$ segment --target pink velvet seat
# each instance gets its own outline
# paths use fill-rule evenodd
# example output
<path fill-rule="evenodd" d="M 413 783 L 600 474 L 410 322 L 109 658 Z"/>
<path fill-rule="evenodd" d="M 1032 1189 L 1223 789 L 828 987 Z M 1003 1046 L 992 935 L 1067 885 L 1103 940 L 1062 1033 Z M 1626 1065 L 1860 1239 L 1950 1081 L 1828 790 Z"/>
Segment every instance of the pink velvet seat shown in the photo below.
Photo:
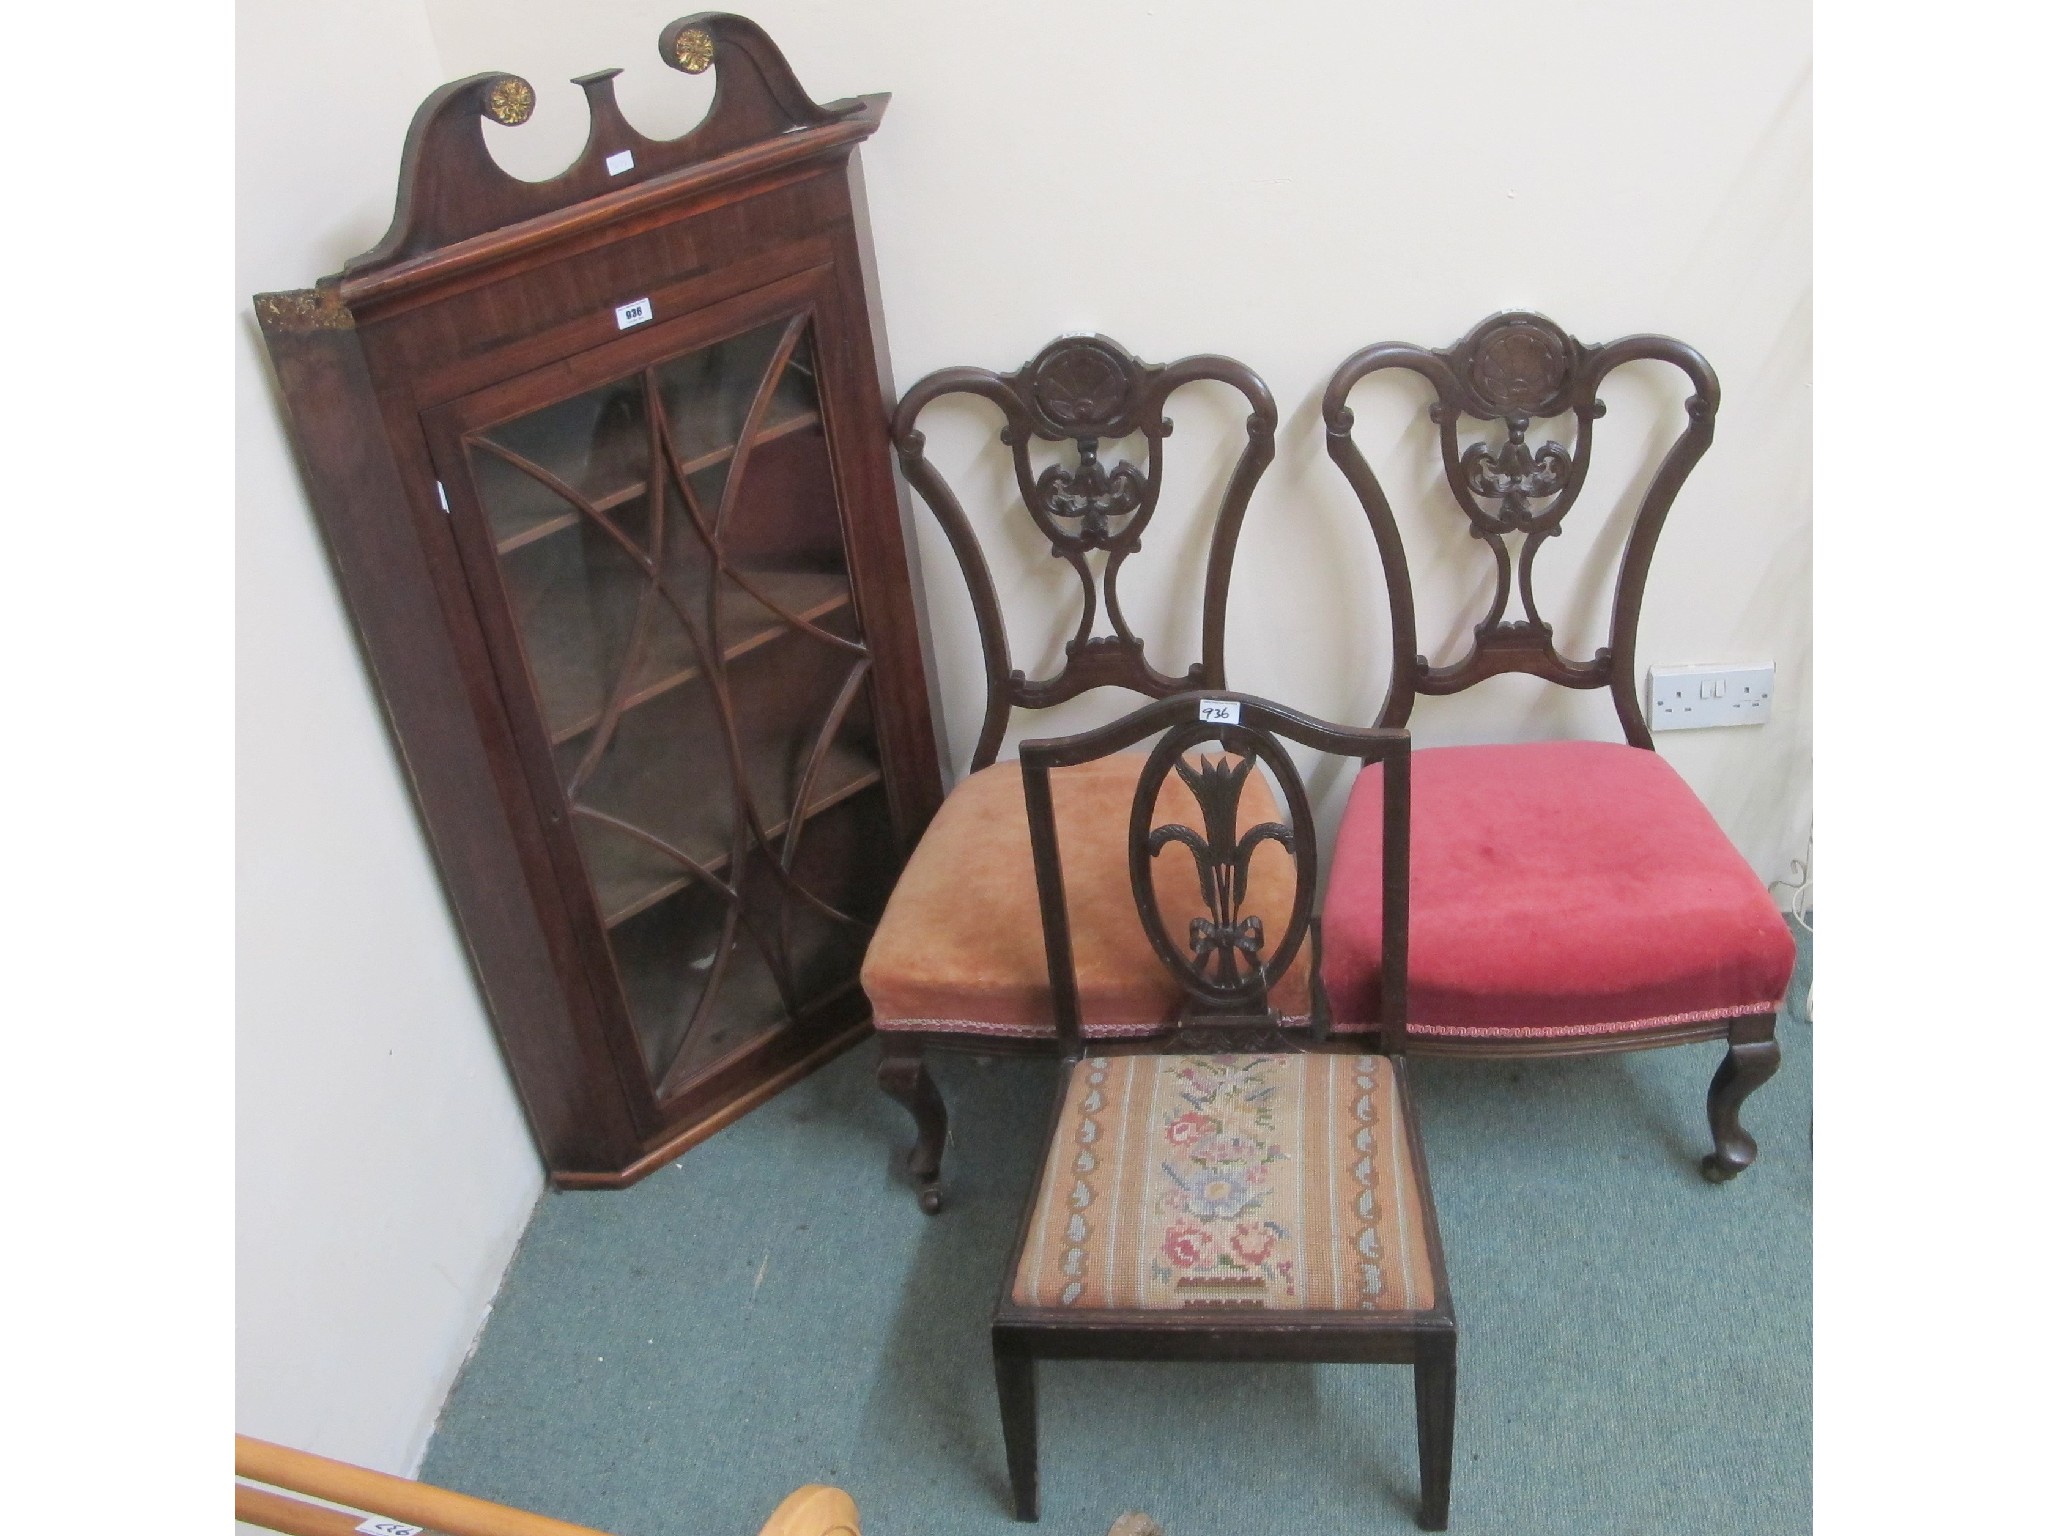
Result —
<path fill-rule="evenodd" d="M 1419 750 L 1413 756 L 1408 1029 L 1411 1040 L 1585 1040 L 1722 1020 L 1778 1008 L 1793 970 L 1794 941 L 1765 888 L 1680 776 L 1654 753 L 1621 744 L 1564 741 Z M 1324 918 L 1326 986 L 1338 1021 L 1376 1018 L 1380 952 L 1380 771 L 1372 766 L 1357 781 L 1338 833 Z"/>

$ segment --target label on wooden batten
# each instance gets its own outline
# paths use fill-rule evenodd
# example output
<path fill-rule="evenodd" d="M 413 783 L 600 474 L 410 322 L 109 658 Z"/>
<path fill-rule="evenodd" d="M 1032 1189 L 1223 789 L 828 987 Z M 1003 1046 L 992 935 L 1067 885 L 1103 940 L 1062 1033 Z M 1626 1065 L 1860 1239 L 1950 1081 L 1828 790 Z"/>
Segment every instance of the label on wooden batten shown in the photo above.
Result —
<path fill-rule="evenodd" d="M 616 176 L 633 169 L 635 163 L 633 152 L 627 149 L 608 156 L 604 162 L 609 175 Z"/>
<path fill-rule="evenodd" d="M 363 1536 L 422 1536 L 423 1527 L 381 1517 L 371 1517 L 356 1525 L 354 1529 Z"/>
<path fill-rule="evenodd" d="M 1236 725 L 1240 723 L 1240 705 L 1237 700 L 1201 699 L 1198 708 L 1198 718 L 1205 723 Z"/>
<path fill-rule="evenodd" d="M 652 316 L 651 299 L 643 297 L 617 307 L 615 313 L 618 328 L 622 330 L 651 320 Z"/>

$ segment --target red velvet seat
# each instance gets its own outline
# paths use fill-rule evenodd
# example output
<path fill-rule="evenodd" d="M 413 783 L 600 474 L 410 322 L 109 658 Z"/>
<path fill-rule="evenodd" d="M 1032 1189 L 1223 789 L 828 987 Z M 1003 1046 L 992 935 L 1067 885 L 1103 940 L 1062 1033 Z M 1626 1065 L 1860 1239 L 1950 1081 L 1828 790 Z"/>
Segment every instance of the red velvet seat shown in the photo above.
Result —
<path fill-rule="evenodd" d="M 1410 1040 L 1546 1039 L 1561 1042 L 1723 1020 L 1778 1007 L 1794 967 L 1794 943 L 1767 890 L 1676 771 L 1652 752 L 1620 744 L 1566 741 L 1420 750 L 1413 754 L 1408 1022 Z M 1324 919 L 1325 979 L 1336 1020 L 1375 1019 L 1380 963 L 1380 770 L 1374 765 L 1360 775 L 1338 832 Z"/>
<path fill-rule="evenodd" d="M 1715 1182 L 1737 1176 L 1758 1153 L 1738 1110 L 1779 1066 L 1774 1020 L 1794 964 L 1794 945 L 1765 888 L 1676 772 L 1657 758 L 1641 700 L 1636 639 L 1652 554 L 1680 487 L 1713 440 L 1720 384 L 1698 351 L 1669 337 L 1639 334 L 1588 347 L 1539 314 L 1494 314 L 1446 349 L 1390 341 L 1361 349 L 1339 366 L 1324 393 L 1326 447 L 1366 512 L 1386 579 L 1394 666 L 1377 726 L 1406 727 L 1418 698 L 1455 694 L 1508 672 L 1609 695 L 1627 745 L 1579 741 L 1417 750 L 1413 756 L 1413 905 L 1408 964 L 1409 1037 L 1414 1051 L 1482 1056 L 1593 1053 L 1725 1039 L 1729 1046 L 1707 1093 L 1713 1148 L 1701 1168 Z M 1627 519 L 1605 642 L 1588 657 L 1564 653 L 1538 607 L 1536 563 L 1586 489 L 1602 385 L 1617 367 L 1661 363 L 1686 378 L 1682 429 L 1660 450 Z M 1492 558 L 1492 598 L 1461 655 L 1438 664 L 1422 653 L 1406 542 L 1384 489 L 1353 437 L 1352 391 L 1370 376 L 1390 369 L 1419 375 L 1436 396 L 1427 407 L 1446 489 L 1464 520 L 1459 543 L 1479 542 Z M 1325 978 L 1338 1022 L 1372 1019 L 1379 973 L 1377 776 L 1364 773 L 1339 831 L 1325 906 Z"/>

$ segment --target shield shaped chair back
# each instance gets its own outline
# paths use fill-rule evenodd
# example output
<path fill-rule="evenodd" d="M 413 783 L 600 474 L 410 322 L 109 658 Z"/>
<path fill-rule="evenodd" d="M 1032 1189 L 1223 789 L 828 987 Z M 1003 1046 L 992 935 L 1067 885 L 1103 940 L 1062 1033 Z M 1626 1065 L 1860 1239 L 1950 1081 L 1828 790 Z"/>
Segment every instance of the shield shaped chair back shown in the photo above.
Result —
<path fill-rule="evenodd" d="M 1408 889 L 1409 745 L 1406 731 L 1338 727 L 1251 695 L 1204 692 L 1161 699 L 1092 732 L 1021 744 L 1020 759 L 1056 1025 L 1064 1056 L 1076 1057 L 1084 1049 L 1069 910 L 1050 775 L 1135 746 L 1157 734 L 1132 798 L 1126 849 L 1133 898 L 1152 949 L 1186 994 L 1176 1033 L 1156 1049 L 1193 1051 L 1263 1051 L 1301 1048 L 1300 1032 L 1286 1029 L 1296 1015 L 1277 1000 L 1291 969 L 1307 949 L 1307 1036 L 1321 1042 L 1331 1029 L 1320 980 L 1320 927 L 1314 912 L 1318 852 L 1309 795 L 1282 741 L 1380 766 L 1384 776 L 1381 938 L 1387 958 L 1374 1021 L 1379 1054 L 1400 1054 L 1404 1047 Z M 1263 770 L 1274 778 L 1289 821 L 1247 823 L 1241 812 L 1247 779 Z"/>

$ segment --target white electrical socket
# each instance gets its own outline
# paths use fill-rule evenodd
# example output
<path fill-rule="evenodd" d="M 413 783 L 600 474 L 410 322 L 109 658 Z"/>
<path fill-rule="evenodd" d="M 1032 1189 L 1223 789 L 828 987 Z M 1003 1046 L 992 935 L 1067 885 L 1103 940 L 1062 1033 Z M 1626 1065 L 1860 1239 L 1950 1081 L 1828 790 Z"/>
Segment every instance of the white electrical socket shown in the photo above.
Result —
<path fill-rule="evenodd" d="M 1649 725 L 1656 731 L 1767 723 L 1774 684 L 1774 663 L 1751 664 L 1654 667 L 1649 672 Z"/>

